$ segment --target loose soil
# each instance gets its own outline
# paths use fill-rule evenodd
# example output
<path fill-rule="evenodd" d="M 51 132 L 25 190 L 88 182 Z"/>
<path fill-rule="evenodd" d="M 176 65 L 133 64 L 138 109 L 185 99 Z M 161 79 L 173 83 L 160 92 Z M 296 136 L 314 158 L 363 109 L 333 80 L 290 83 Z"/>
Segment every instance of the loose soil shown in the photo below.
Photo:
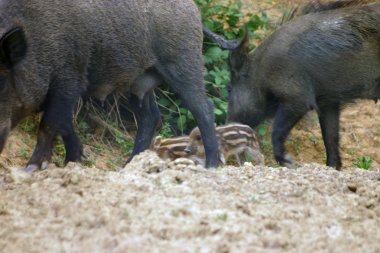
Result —
<path fill-rule="evenodd" d="M 93 145 L 85 145 L 94 160 L 94 165 L 89 167 L 77 164 L 70 164 L 63 169 L 52 165 L 46 170 L 27 175 L 21 171 L 30 156 L 36 139 L 19 128 L 13 131 L 0 158 L 0 252 L 185 252 L 380 252 L 380 106 L 372 101 L 359 101 L 343 109 L 341 120 L 341 151 L 344 169 L 340 172 L 322 165 L 325 161 L 325 153 L 316 115 L 312 113 L 306 116 L 292 131 L 287 142 L 287 149 L 302 166 L 294 169 L 254 166 L 248 163 L 241 167 L 228 166 L 211 170 L 207 170 L 184 159 L 171 162 L 161 160 L 154 153 L 147 151 L 135 157 L 131 163 L 120 171 L 115 171 L 108 161 L 124 160 L 124 155 L 119 151 L 103 149 L 94 155 Z M 353 167 L 353 162 L 361 156 L 369 156 L 373 161 L 371 169 L 367 171 Z M 268 165 L 274 166 L 270 153 L 266 153 L 263 147 Z M 268 136 L 260 137 L 262 141 L 268 140 Z M 271 14 L 278 15 L 277 8 Z"/>
<path fill-rule="evenodd" d="M 19 168 L 1 168 L 0 173 L 0 252 L 348 252 L 380 252 L 380 170 L 366 171 L 355 169 L 341 172 L 316 164 L 309 164 L 297 169 L 257 167 L 247 163 L 242 167 L 226 167 L 209 171 L 186 160 L 171 162 L 162 161 L 153 153 L 148 151 L 136 157 L 125 169 L 118 172 L 110 172 L 95 168 L 85 168 L 75 164 L 70 164 L 64 168 L 51 167 L 44 171 L 31 174 L 23 174 Z"/>

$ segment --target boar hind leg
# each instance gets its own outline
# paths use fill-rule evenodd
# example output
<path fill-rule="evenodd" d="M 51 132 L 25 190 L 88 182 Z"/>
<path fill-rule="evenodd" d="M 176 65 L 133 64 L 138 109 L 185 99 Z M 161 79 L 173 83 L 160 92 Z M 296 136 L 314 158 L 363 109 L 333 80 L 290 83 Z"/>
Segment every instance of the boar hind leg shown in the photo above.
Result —
<path fill-rule="evenodd" d="M 333 105 L 326 106 L 319 108 L 318 112 L 321 129 L 327 155 L 327 166 L 335 167 L 338 171 L 342 165 L 339 153 L 339 127 L 340 105 L 338 104 Z"/>
<path fill-rule="evenodd" d="M 297 110 L 293 108 L 297 108 L 292 106 L 287 107 L 280 105 L 276 113 L 273 125 L 272 137 L 272 141 L 274 156 L 277 162 L 281 165 L 288 166 L 292 167 L 293 161 L 289 158 L 285 156 L 285 148 L 284 143 L 287 137 L 291 130 L 297 122 L 301 119 L 304 114 L 306 114 L 307 110 L 301 110 L 302 106 L 296 107 L 300 109 Z"/>
<path fill-rule="evenodd" d="M 149 148 L 154 135 L 155 131 L 157 127 L 161 122 L 160 116 L 160 112 L 157 106 L 154 95 L 153 91 L 149 91 L 144 97 L 141 101 L 137 96 L 133 94 L 129 94 L 128 99 L 129 104 L 135 116 L 137 123 L 137 133 L 133 150 L 131 155 L 126 163 L 130 162 L 134 156 L 145 150 Z"/>
<path fill-rule="evenodd" d="M 80 160 L 83 150 L 82 146 L 79 139 L 75 133 L 73 126 L 72 117 L 74 106 L 77 100 L 74 95 L 72 98 L 67 98 L 60 96 L 48 94 L 48 98 L 42 119 L 38 130 L 37 143 L 31 158 L 29 161 L 25 170 L 30 172 L 40 168 L 46 168 L 51 159 L 54 141 L 56 136 L 61 135 L 64 142 L 66 153 L 65 163 L 72 161 L 76 162 Z"/>
<path fill-rule="evenodd" d="M 200 130 L 205 150 L 206 158 L 206 167 L 218 167 L 218 146 L 214 122 L 214 110 L 212 102 L 207 98 L 203 82 L 202 65 L 201 59 L 189 60 L 195 57 L 189 56 L 188 58 L 184 57 L 184 62 L 180 62 L 176 65 L 168 63 L 166 66 L 158 66 L 159 71 L 176 94 L 178 94 L 183 104 L 193 115 L 197 123 Z"/>
<path fill-rule="evenodd" d="M 53 144 L 56 135 L 52 132 L 50 128 L 46 126 L 43 122 L 41 122 L 39 128 L 37 140 L 37 144 L 33 152 L 32 156 L 24 170 L 27 172 L 32 172 L 39 169 L 39 168 L 46 169 L 49 162 L 50 162 L 52 154 Z"/>
<path fill-rule="evenodd" d="M 245 150 L 245 154 L 248 154 L 250 157 L 251 158 L 256 161 L 256 164 L 261 165 L 265 165 L 264 159 L 265 161 L 263 154 L 261 154 L 261 152 L 257 150 L 253 149 L 249 147 L 248 146 Z"/>
<path fill-rule="evenodd" d="M 236 155 L 236 159 L 239 163 L 239 166 L 242 166 L 246 161 L 246 157 L 244 152 L 242 153 L 240 153 Z"/>

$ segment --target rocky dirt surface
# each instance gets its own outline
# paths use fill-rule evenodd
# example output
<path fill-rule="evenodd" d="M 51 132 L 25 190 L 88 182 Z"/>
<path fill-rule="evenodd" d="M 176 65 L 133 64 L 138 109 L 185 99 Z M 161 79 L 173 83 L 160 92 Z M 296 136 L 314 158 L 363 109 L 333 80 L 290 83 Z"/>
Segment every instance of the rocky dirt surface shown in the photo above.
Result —
<path fill-rule="evenodd" d="M 33 174 L 24 174 L 19 168 L 7 167 L 0 169 L 0 252 L 349 252 L 380 252 L 380 170 L 365 171 L 357 169 L 340 172 L 317 164 L 309 164 L 297 169 L 257 167 L 247 163 L 242 167 L 225 167 L 210 171 L 194 165 L 188 160 L 169 162 L 159 159 L 154 153 L 147 151 L 138 156 L 124 169 L 118 172 L 113 172 L 71 164 L 64 168 L 53 167 Z"/>
<path fill-rule="evenodd" d="M 109 166 L 110 152 L 114 159 L 126 160 L 121 153 L 103 149 L 96 155 L 93 168 L 71 163 L 63 169 L 52 165 L 46 170 L 30 174 L 23 173 L 21 169 L 30 157 L 36 138 L 17 129 L 12 132 L 6 148 L 0 158 L 0 252 L 24 253 L 35 252 L 222 252 L 380 252 L 380 105 L 369 101 L 359 101 L 343 109 L 341 120 L 341 153 L 345 169 L 340 172 L 322 165 L 325 161 L 325 153 L 316 115 L 310 113 L 292 131 L 287 142 L 287 149 L 302 166 L 294 169 L 253 166 L 247 162 L 243 167 L 224 167 L 209 171 L 184 159 L 174 162 L 162 161 L 153 153 L 147 151 L 137 157 L 123 170 L 116 172 Z M 369 171 L 352 168 L 353 161 L 362 156 L 369 156 L 374 163 Z M 266 1 L 262 8 L 268 8 L 268 16 L 278 17 L 282 14 L 277 8 L 271 9 L 274 4 L 281 5 L 283 1 Z M 270 152 L 267 156 L 267 165 L 271 165 Z"/>

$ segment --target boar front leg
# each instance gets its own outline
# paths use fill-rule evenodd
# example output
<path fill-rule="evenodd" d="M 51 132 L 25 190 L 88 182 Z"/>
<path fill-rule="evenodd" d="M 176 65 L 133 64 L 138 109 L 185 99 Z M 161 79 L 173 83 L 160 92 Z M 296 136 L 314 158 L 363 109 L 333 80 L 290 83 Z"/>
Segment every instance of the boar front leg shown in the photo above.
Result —
<path fill-rule="evenodd" d="M 280 105 L 276 113 L 273 125 L 272 140 L 273 150 L 276 161 L 281 165 L 293 167 L 293 162 L 290 158 L 285 156 L 285 148 L 284 143 L 287 137 L 291 130 L 297 122 L 301 119 L 304 114 L 306 114 L 307 110 L 301 110 L 302 106 L 288 106 Z M 294 108 L 300 108 L 297 110 Z"/>
<path fill-rule="evenodd" d="M 128 101 L 131 108 L 135 116 L 137 123 L 137 133 L 134 146 L 133 151 L 126 163 L 130 162 L 134 156 L 145 150 L 149 148 L 154 135 L 156 128 L 161 124 L 160 113 L 156 103 L 153 91 L 149 91 L 144 97 L 142 101 L 135 95 L 130 93 L 128 97 Z"/>
<path fill-rule="evenodd" d="M 82 145 L 74 130 L 73 123 L 73 110 L 79 96 L 74 96 L 75 92 L 70 96 L 66 96 L 57 91 L 48 93 L 43 116 L 41 120 L 38 132 L 37 143 L 31 158 L 24 171 L 31 172 L 40 168 L 45 169 L 50 161 L 51 159 L 54 142 L 56 136 L 61 135 L 64 142 L 66 153 L 65 163 L 70 161 L 79 162 L 83 151 Z"/>
<path fill-rule="evenodd" d="M 214 122 L 214 110 L 213 103 L 208 99 L 203 82 L 202 65 L 201 55 L 195 59 L 193 55 L 186 57 L 185 52 L 182 52 L 183 60 L 173 64 L 169 62 L 164 65 L 158 65 L 157 67 L 160 73 L 169 84 L 176 94 L 178 94 L 183 104 L 193 115 L 197 123 L 201 133 L 206 156 L 206 167 L 218 167 L 218 145 Z"/>
<path fill-rule="evenodd" d="M 339 103 L 331 105 L 320 107 L 318 112 L 321 130 L 326 150 L 327 158 L 327 163 L 326 161 L 327 166 L 335 167 L 339 171 L 342 165 L 339 152 L 339 125 L 340 107 Z"/>

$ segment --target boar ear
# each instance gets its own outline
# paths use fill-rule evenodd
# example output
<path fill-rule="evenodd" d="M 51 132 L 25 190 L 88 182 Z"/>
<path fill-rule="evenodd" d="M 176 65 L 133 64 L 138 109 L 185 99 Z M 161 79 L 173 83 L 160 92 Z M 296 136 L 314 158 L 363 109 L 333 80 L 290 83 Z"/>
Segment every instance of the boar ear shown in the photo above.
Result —
<path fill-rule="evenodd" d="M 21 28 L 13 28 L 3 35 L 3 36 L 0 40 L 0 60 L 4 63 L 11 67 L 13 66 L 23 59 L 26 53 L 27 47 L 26 41 L 25 38 L 24 33 Z"/>
<path fill-rule="evenodd" d="M 240 41 L 237 47 L 231 50 L 228 58 L 229 64 L 231 71 L 235 72 L 239 72 L 246 64 L 248 61 L 248 55 L 249 51 L 248 46 L 248 30 L 247 28 L 243 37 Z"/>

